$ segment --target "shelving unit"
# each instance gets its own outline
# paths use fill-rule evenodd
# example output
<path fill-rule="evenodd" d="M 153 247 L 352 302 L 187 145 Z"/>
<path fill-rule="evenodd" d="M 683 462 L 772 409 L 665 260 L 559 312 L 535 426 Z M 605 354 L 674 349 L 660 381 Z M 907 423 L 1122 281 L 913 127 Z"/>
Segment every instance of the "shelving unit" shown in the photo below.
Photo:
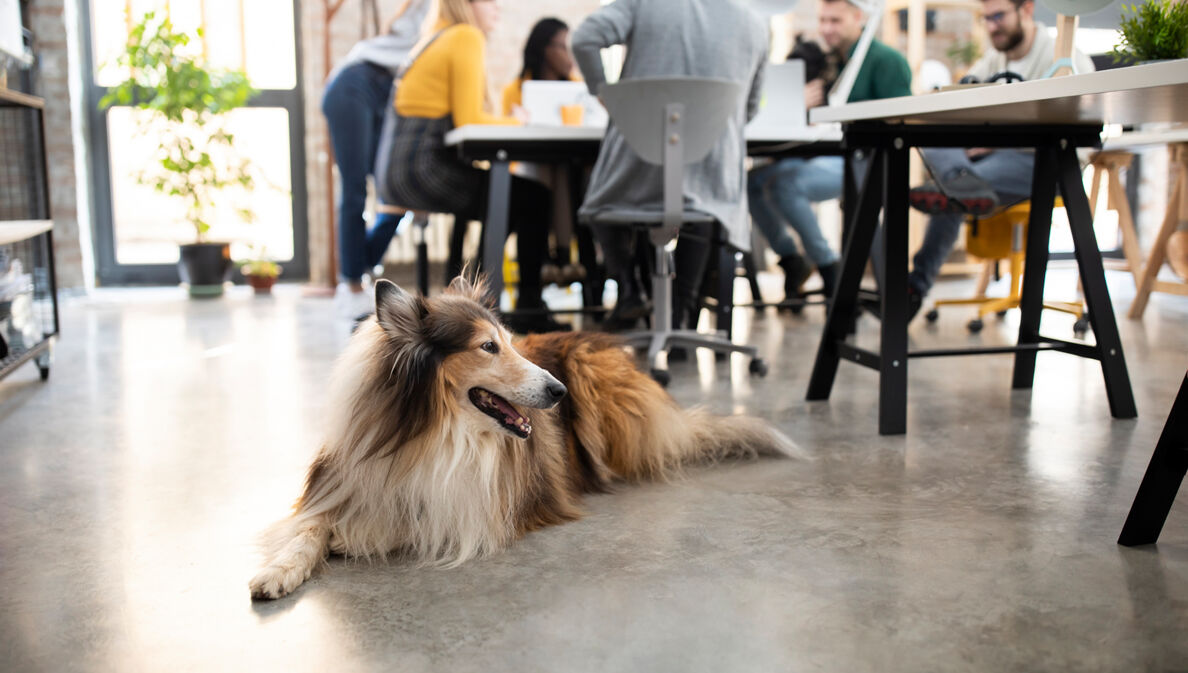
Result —
<path fill-rule="evenodd" d="M 49 199 L 44 132 L 44 101 L 36 97 L 0 88 L 0 237 L 0 379 L 31 359 L 37 364 L 43 381 L 49 376 L 53 344 L 59 332 L 59 321 L 53 252 L 52 221 L 49 217 Z"/>

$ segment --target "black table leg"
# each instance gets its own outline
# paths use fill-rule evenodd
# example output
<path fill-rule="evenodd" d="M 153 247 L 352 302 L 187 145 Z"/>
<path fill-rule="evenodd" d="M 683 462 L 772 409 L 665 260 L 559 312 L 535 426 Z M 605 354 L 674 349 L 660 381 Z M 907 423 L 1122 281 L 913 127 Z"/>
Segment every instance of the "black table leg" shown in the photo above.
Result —
<path fill-rule="evenodd" d="M 586 276 L 582 281 L 583 307 L 587 309 L 603 307 L 604 275 L 597 259 L 597 249 L 592 228 L 579 222 L 578 211 L 584 200 L 587 182 L 585 165 L 574 163 L 569 165 L 569 183 L 574 231 L 578 246 L 578 260 L 585 270 Z"/>
<path fill-rule="evenodd" d="M 511 177 L 506 153 L 500 152 L 501 158 L 491 162 L 489 173 L 489 184 L 487 217 L 483 224 L 482 265 L 487 278 L 488 288 L 488 295 L 498 307 L 504 287 L 502 271 L 503 252 L 508 233 L 508 216 L 510 204 Z"/>
<path fill-rule="evenodd" d="M 1143 478 L 1117 543 L 1126 546 L 1152 544 L 1156 542 L 1188 468 L 1188 375 L 1186 375 Z"/>
<path fill-rule="evenodd" d="M 1057 166 L 1054 151 L 1048 148 L 1036 148 L 1025 256 L 1025 263 L 1020 302 L 1020 321 L 1017 345 L 1034 345 L 1040 341 L 1039 331 L 1043 302 L 1043 295 L 1050 244 L 1051 217 L 1055 198 Z M 1012 387 L 1016 389 L 1030 389 L 1033 384 L 1036 356 L 1036 350 L 1024 350 L 1016 353 L 1014 367 Z"/>
<path fill-rule="evenodd" d="M 718 253 L 717 268 L 717 286 L 716 291 L 717 305 L 715 310 L 716 316 L 715 328 L 728 339 L 732 339 L 733 307 L 733 300 L 734 282 L 736 278 L 736 266 L 735 251 L 725 239 L 726 232 L 715 230 L 714 234 L 716 238 L 724 239 L 717 242 Z M 695 323 L 692 328 L 697 328 Z"/>
<path fill-rule="evenodd" d="M 1138 415 L 1130 384 L 1114 313 L 1105 280 L 1101 256 L 1093 227 L 1092 215 L 1084 189 L 1079 162 L 1073 146 L 1059 151 L 1058 156 L 1060 185 L 1075 247 L 1075 253 L 1088 309 L 1090 322 L 1095 336 L 1111 413 L 1116 418 L 1132 418 Z"/>
<path fill-rule="evenodd" d="M 824 400 L 829 398 L 839 363 L 838 343 L 843 342 L 857 306 L 857 295 L 878 223 L 878 216 L 883 200 L 883 174 L 885 169 L 882 150 L 875 149 L 867 168 L 867 175 L 852 208 L 853 220 L 847 226 L 848 232 L 842 263 L 842 270 L 834 300 L 828 308 L 826 323 L 818 349 L 806 396 L 807 400 Z"/>
<path fill-rule="evenodd" d="M 884 190 L 886 207 L 884 213 L 884 277 L 881 282 L 882 294 L 882 311 L 880 357 L 879 432 L 884 435 L 906 433 L 907 361 L 907 302 L 909 150 L 900 142 L 898 147 L 885 150 Z"/>

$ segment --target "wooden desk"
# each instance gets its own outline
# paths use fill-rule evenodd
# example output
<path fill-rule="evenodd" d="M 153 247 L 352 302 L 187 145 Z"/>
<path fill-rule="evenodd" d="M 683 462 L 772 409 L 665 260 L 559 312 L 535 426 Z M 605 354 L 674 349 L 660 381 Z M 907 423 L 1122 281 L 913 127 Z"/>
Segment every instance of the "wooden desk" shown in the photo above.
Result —
<path fill-rule="evenodd" d="M 504 289 L 502 274 L 497 271 L 502 265 L 503 247 L 507 236 L 511 181 L 509 168 L 511 161 L 533 161 L 556 164 L 592 165 L 596 159 L 605 130 L 600 127 L 564 127 L 467 125 L 450 131 L 445 137 L 445 145 L 456 147 L 461 157 L 467 160 L 488 160 L 491 164 L 489 174 L 490 183 L 487 218 L 484 222 L 483 249 L 481 257 L 482 268 L 488 270 L 488 287 L 493 297 L 498 298 Z M 799 153 L 820 154 L 840 154 L 842 133 L 834 124 L 790 128 L 784 132 L 779 129 L 746 129 L 748 154 L 755 156 L 788 156 Z M 601 297 L 593 297 L 584 289 L 584 298 L 588 307 L 594 300 L 601 306 Z"/>
<path fill-rule="evenodd" d="M 859 103 L 811 111 L 811 122 L 842 122 L 845 148 L 872 148 L 871 160 L 862 190 L 849 214 L 850 232 L 845 245 L 842 274 L 822 336 L 807 393 L 809 401 L 829 398 L 839 362 L 844 358 L 880 371 L 879 434 L 906 433 L 907 366 L 909 358 L 973 354 L 1014 353 L 1013 388 L 1031 389 L 1037 352 L 1053 350 L 1100 360 L 1111 413 L 1115 418 L 1131 418 L 1137 414 L 1076 154 L 1077 147 L 1099 147 L 1103 122 L 1126 124 L 1188 121 L 1188 67 L 1181 61 L 1042 80 Z M 970 146 L 1034 148 L 1036 152 L 1018 342 L 1012 347 L 907 352 L 907 277 L 908 157 L 912 147 L 966 147 Z M 1051 212 L 1057 189 L 1064 198 L 1096 345 L 1041 336 L 1039 332 L 1051 224 Z M 876 353 L 846 343 L 846 328 L 854 313 L 861 275 L 870 251 L 881 208 L 884 212 L 886 266 L 883 281 L 880 351 Z"/>

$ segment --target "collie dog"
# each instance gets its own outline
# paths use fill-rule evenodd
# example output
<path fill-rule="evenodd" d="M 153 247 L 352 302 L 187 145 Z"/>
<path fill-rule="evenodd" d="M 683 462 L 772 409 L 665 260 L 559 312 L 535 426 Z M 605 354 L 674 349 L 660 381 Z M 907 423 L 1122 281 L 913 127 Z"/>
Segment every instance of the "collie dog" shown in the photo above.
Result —
<path fill-rule="evenodd" d="M 716 417 L 698 409 L 682 410 L 659 384 L 637 369 L 629 352 L 612 335 L 589 333 L 534 335 L 516 341 L 482 300 L 484 287 L 459 277 L 442 295 L 429 298 L 413 295 L 382 279 L 375 285 L 376 315 L 362 323 L 336 365 L 330 391 L 331 408 L 327 438 L 311 466 L 293 514 L 265 535 L 266 566 L 249 582 L 253 598 L 274 599 L 288 594 L 304 582 L 329 553 L 368 558 L 395 555 L 450 566 L 502 549 L 529 531 L 578 519 L 582 493 L 606 491 L 613 481 L 662 478 L 683 463 L 792 450 L 791 441 L 758 419 L 740 416 Z"/>

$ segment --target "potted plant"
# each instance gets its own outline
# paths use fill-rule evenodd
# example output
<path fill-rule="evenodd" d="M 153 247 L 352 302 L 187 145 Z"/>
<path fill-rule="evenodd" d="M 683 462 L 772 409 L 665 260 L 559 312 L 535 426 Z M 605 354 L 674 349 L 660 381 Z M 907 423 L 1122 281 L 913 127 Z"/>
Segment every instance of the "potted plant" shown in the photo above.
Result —
<path fill-rule="evenodd" d="M 1172 0 L 1151 0 L 1141 5 L 1122 5 L 1123 15 L 1119 27 L 1120 41 L 1111 52 L 1115 62 L 1139 63 L 1162 60 L 1178 59 L 1188 57 L 1188 3 Z M 1132 16 L 1125 16 L 1127 8 Z"/>
<path fill-rule="evenodd" d="M 262 248 L 258 251 L 253 250 L 253 256 L 239 263 L 241 273 L 245 276 L 249 285 L 253 288 L 256 294 L 271 294 L 271 289 L 282 270 L 281 266 L 267 256 Z"/>
<path fill-rule="evenodd" d="M 232 270 L 229 242 L 211 242 L 205 238 L 210 228 L 208 211 L 226 187 L 240 187 L 245 192 L 255 187 L 254 170 L 249 162 L 234 152 L 234 136 L 227 131 L 227 112 L 242 107 L 256 93 L 243 72 L 210 69 L 198 51 L 190 47 L 190 36 L 175 31 L 171 21 L 149 12 L 133 27 L 118 63 L 129 76 L 104 95 L 99 106 L 122 105 L 153 112 L 139 120 L 140 132 L 155 134 L 158 144 L 155 161 L 134 177 L 140 183 L 185 202 L 186 220 L 196 235 L 193 243 L 180 245 L 179 276 L 188 285 L 191 296 L 219 296 Z M 250 209 L 237 206 L 236 211 L 245 222 L 255 219 Z"/>

